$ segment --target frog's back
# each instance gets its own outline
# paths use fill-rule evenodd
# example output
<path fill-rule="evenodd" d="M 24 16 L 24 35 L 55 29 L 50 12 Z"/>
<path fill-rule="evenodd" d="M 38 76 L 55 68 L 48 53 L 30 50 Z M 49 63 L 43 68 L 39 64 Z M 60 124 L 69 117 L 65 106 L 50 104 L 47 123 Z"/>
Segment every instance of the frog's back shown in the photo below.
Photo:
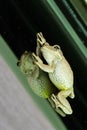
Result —
<path fill-rule="evenodd" d="M 73 73 L 71 68 L 69 64 L 66 60 L 67 59 L 63 58 L 62 61 L 58 61 L 57 64 L 56 68 L 54 72 L 49 74 L 49 76 L 54 85 L 60 90 L 68 89 L 72 87 L 73 87 Z"/>

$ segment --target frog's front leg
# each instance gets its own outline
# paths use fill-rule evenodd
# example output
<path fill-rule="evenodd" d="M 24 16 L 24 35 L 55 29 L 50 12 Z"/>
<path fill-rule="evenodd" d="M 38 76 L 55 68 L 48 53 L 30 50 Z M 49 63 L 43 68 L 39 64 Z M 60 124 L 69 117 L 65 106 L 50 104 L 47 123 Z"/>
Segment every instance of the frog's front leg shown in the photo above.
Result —
<path fill-rule="evenodd" d="M 44 71 L 49 73 L 54 71 L 55 70 L 55 66 L 54 62 L 51 66 L 49 65 L 44 64 L 42 60 L 41 60 L 39 56 L 36 56 L 33 52 L 33 55 L 36 60 L 35 62 L 39 67 L 41 69 Z"/>
<path fill-rule="evenodd" d="M 70 89 L 61 91 L 57 94 L 57 98 L 60 102 L 68 111 L 69 112 L 65 114 L 72 114 L 72 112 L 73 112 L 71 107 L 67 99 L 66 98 L 72 93 L 73 89 L 73 88 Z"/>
<path fill-rule="evenodd" d="M 49 45 L 46 41 L 46 39 L 44 38 L 42 33 L 40 32 L 41 33 L 37 33 L 37 43 L 36 52 L 37 56 L 40 56 L 41 54 L 41 49 L 40 51 L 41 47 L 42 46 L 45 44 L 45 45 Z"/>

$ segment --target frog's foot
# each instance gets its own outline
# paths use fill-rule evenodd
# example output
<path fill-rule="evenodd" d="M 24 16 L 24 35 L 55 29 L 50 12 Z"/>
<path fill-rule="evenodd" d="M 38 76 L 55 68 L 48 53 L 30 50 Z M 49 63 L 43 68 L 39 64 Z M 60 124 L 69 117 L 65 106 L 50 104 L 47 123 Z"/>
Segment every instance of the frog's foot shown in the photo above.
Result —
<path fill-rule="evenodd" d="M 59 107 L 57 108 L 55 108 L 55 104 L 53 100 L 50 98 L 48 98 L 48 100 L 50 103 L 52 107 L 53 109 L 54 107 L 54 109 L 57 113 L 63 117 L 67 116 L 66 115 Z"/>
<path fill-rule="evenodd" d="M 66 91 L 61 91 L 57 94 L 57 98 L 60 103 L 61 103 L 62 107 L 62 110 L 64 108 L 66 114 L 72 114 L 73 112 L 71 107 L 70 104 L 66 98 L 70 95 L 71 91 L 72 90 L 64 90 Z"/>
<path fill-rule="evenodd" d="M 44 45 L 42 44 L 46 43 L 46 39 L 44 38 L 42 33 L 40 32 L 41 33 L 37 33 L 37 44 Z"/>
<path fill-rule="evenodd" d="M 57 98 L 53 93 L 51 96 L 51 98 L 55 105 L 55 108 L 57 108 L 61 105 L 60 104 Z"/>
<path fill-rule="evenodd" d="M 60 108 L 56 108 L 55 111 L 63 117 L 67 116 L 66 115 Z"/>
<path fill-rule="evenodd" d="M 54 101 L 56 109 L 60 108 L 65 114 L 72 114 L 72 110 L 69 104 L 69 109 L 65 106 L 59 101 L 57 96 L 53 94 L 51 96 L 52 101 Z"/>
<path fill-rule="evenodd" d="M 43 62 L 40 58 L 39 56 L 35 55 L 35 53 L 32 53 L 32 55 L 35 59 L 35 63 L 37 63 L 37 62 L 42 64 Z"/>
<path fill-rule="evenodd" d="M 40 45 L 38 46 L 49 45 L 48 41 L 47 43 L 46 40 L 43 36 L 42 32 L 38 33 L 37 34 L 37 46 Z"/>

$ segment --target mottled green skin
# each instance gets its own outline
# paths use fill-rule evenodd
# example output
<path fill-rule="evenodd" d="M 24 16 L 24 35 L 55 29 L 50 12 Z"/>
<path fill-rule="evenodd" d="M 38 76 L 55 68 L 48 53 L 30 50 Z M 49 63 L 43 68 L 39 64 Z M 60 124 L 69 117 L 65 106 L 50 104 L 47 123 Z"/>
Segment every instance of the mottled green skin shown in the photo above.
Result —
<path fill-rule="evenodd" d="M 35 93 L 39 96 L 45 98 L 49 98 L 53 92 L 54 94 L 56 89 L 54 89 L 53 85 L 50 81 L 48 75 L 40 70 L 39 71 L 39 76 L 36 78 L 32 78 L 32 76 L 28 76 L 27 78 L 30 86 L 34 93 Z"/>
<path fill-rule="evenodd" d="M 29 83 L 29 85 L 33 91 L 35 93 L 39 96 L 43 98 L 48 98 L 52 95 L 51 94 L 56 92 L 56 89 L 53 85 L 49 79 L 48 75 L 40 69 L 39 68 L 35 63 L 34 65 L 34 59 L 35 61 L 34 57 L 33 57 L 31 52 L 29 52 L 25 51 L 25 52 L 21 57 L 20 61 L 19 62 L 19 66 L 21 70 L 26 76 Z"/>

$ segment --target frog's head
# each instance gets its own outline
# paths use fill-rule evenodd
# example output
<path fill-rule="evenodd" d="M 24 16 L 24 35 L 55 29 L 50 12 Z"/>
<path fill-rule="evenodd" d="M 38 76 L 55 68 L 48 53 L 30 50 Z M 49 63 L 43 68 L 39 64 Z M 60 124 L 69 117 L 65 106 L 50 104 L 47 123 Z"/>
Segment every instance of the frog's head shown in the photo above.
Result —
<path fill-rule="evenodd" d="M 20 59 L 17 63 L 17 64 L 20 68 L 22 72 L 26 75 L 30 74 L 34 71 L 35 67 L 34 61 L 33 58 L 32 53 L 30 52 L 25 51 L 22 55 Z"/>
<path fill-rule="evenodd" d="M 43 55 L 43 56 L 48 63 L 48 64 L 52 63 L 53 60 L 54 62 L 62 60 L 63 54 L 61 50 L 59 45 L 50 46 L 50 45 L 45 44 L 41 47 L 41 51 Z"/>
<path fill-rule="evenodd" d="M 46 42 L 46 39 L 44 38 L 42 33 L 40 32 L 41 33 L 37 33 L 37 43 L 38 43 L 43 56 L 49 65 L 50 63 L 51 65 L 52 61 L 57 62 L 55 61 L 60 61 L 62 59 L 63 55 L 62 51 L 61 50 L 59 45 L 56 45 L 52 46 L 48 44 L 50 43 Z"/>

